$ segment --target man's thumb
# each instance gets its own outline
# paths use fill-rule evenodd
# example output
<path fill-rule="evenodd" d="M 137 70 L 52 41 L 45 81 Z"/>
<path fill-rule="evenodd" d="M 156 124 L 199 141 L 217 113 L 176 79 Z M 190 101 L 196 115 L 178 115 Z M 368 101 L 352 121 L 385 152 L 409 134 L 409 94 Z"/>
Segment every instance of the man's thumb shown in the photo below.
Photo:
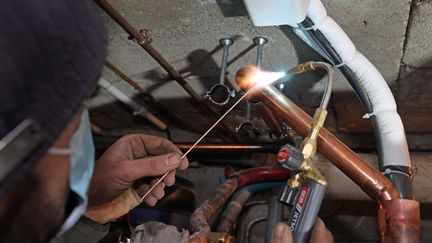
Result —
<path fill-rule="evenodd" d="M 277 223 L 273 231 L 271 243 L 293 243 L 292 234 L 290 229 L 287 224 L 281 223 Z"/>

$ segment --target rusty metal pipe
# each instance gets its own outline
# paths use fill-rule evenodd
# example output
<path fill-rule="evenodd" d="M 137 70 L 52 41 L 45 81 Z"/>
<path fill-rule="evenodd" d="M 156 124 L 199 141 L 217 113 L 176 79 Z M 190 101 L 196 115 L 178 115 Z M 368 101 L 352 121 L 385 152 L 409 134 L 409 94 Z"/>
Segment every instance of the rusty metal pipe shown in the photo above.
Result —
<path fill-rule="evenodd" d="M 180 84 L 185 90 L 188 93 L 196 100 L 201 100 L 200 95 L 194 91 L 190 85 L 184 79 L 161 55 L 157 50 L 152 47 L 150 43 L 148 43 L 144 36 L 140 33 L 106 0 L 94 0 L 95 3 L 101 8 L 119 25 L 157 62 L 168 72 L 170 76 Z"/>
<path fill-rule="evenodd" d="M 176 70 L 163 58 L 161 54 L 148 43 L 144 36 L 140 33 L 107 1 L 105 0 L 94 0 L 95 3 L 117 23 L 121 27 L 160 65 L 193 99 L 209 113 L 216 118 L 219 116 L 206 104 L 202 98 Z M 222 122 L 220 126 L 222 128 L 231 134 L 235 140 L 239 141 L 237 136 L 227 125 Z"/>

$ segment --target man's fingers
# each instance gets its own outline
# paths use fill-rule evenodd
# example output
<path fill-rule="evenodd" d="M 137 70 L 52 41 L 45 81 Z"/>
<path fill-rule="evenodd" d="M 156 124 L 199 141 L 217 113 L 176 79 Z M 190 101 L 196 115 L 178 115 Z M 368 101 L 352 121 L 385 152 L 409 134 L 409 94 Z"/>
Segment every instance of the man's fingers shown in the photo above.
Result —
<path fill-rule="evenodd" d="M 182 159 L 181 164 L 179 168 L 183 170 L 184 169 L 188 168 L 189 164 L 188 160 L 186 157 Z"/>
<path fill-rule="evenodd" d="M 150 193 L 144 198 L 143 202 L 150 206 L 154 206 L 157 202 L 157 199 Z M 149 190 L 151 186 L 147 184 L 143 185 L 142 185 L 135 189 L 139 196 L 140 197 L 141 197 Z"/>
<path fill-rule="evenodd" d="M 147 195 L 143 200 L 147 205 L 152 206 L 156 205 L 157 201 L 163 197 L 164 195 L 164 183 L 161 183 L 153 189 L 152 192 Z M 147 193 L 150 188 L 154 185 L 157 180 L 156 179 L 152 181 L 151 185 L 145 184 L 147 185 L 142 185 L 135 189 L 139 196 L 141 197 Z"/>
<path fill-rule="evenodd" d="M 163 197 L 165 193 L 164 192 L 165 184 L 164 182 L 160 182 L 153 190 L 151 193 L 155 198 L 159 200 Z M 151 186 L 155 186 L 154 185 L 158 180 L 159 179 L 155 179 L 151 181 Z"/>
<path fill-rule="evenodd" d="M 317 219 L 312 232 L 310 243 L 332 243 L 334 242 L 332 234 L 327 229 L 323 221 L 319 218 L 317 218 Z"/>
<path fill-rule="evenodd" d="M 144 200 L 145 203 L 149 206 L 155 206 L 158 200 L 153 196 L 149 196 L 151 195 L 147 196 Z"/>
<path fill-rule="evenodd" d="M 165 183 L 166 186 L 170 186 L 174 185 L 175 181 L 175 177 L 176 171 L 172 171 L 164 178 L 163 183 Z"/>
<path fill-rule="evenodd" d="M 271 243 L 293 243 L 292 235 L 291 231 L 287 225 L 283 223 L 277 223 L 275 227 L 272 234 L 272 238 Z"/>

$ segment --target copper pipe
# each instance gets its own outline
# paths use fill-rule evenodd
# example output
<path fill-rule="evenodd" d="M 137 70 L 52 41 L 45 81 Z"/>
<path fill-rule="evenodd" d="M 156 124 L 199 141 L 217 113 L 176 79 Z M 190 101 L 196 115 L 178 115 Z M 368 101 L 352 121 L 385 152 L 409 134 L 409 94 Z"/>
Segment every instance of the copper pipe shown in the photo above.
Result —
<path fill-rule="evenodd" d="M 196 145 L 191 153 L 232 153 L 236 152 L 241 153 L 277 153 L 281 147 L 279 145 L 273 144 L 258 145 L 254 144 L 220 144 L 214 143 L 216 144 L 200 144 Z M 176 143 L 176 145 L 180 150 L 184 151 L 189 149 L 193 144 L 191 143 Z"/>
<path fill-rule="evenodd" d="M 361 158 L 355 153 L 324 128 L 321 128 L 318 138 L 318 151 L 343 172 L 365 192 L 372 198 L 378 202 L 378 222 L 382 238 L 382 242 L 418 242 L 419 236 L 419 229 L 420 215 L 417 201 L 400 199 L 400 193 L 389 179 L 370 166 Z M 262 91 L 258 91 L 255 95 L 266 105 L 277 114 L 300 135 L 306 137 L 311 127 L 312 118 L 287 98 L 280 93 L 274 88 L 269 87 Z"/>
<path fill-rule="evenodd" d="M 118 76 L 123 80 L 130 84 L 130 85 L 136 89 L 142 94 L 152 100 L 155 100 L 153 96 L 148 92 L 137 82 L 133 80 L 127 75 L 117 67 L 108 61 L 106 61 L 105 66 Z"/>
<path fill-rule="evenodd" d="M 240 191 L 234 194 L 233 198 L 228 204 L 225 209 L 225 210 L 221 216 L 219 226 L 218 224 L 217 231 L 219 232 L 223 232 L 230 233 L 234 224 L 244 205 L 247 201 L 251 195 L 251 193 L 247 190 L 240 190 Z"/>
<path fill-rule="evenodd" d="M 326 129 L 322 128 L 318 137 L 318 151 L 342 171 L 372 198 L 381 203 L 385 201 L 400 198 L 400 194 L 388 178 L 383 175 L 370 166 L 354 152 L 346 146 Z M 306 137 L 311 129 L 312 118 L 286 97 L 274 88 L 268 87 L 263 91 L 258 91 L 256 94 L 262 102 L 278 115 L 301 136 Z"/>
<path fill-rule="evenodd" d="M 322 128 L 319 133 L 318 138 L 318 149 L 320 153 L 335 165 L 372 198 L 378 202 L 379 209 L 378 214 L 380 230 L 383 242 L 418 242 L 419 236 L 419 228 L 420 216 L 418 202 L 412 200 L 400 199 L 400 193 L 389 179 L 371 167 L 355 153 L 341 142 L 326 129 Z M 266 87 L 249 96 L 257 98 L 267 106 L 300 135 L 306 138 L 311 128 L 312 118 L 276 89 L 272 87 Z M 250 86 L 254 74 L 248 68 L 241 68 L 236 75 L 236 82 L 241 85 L 246 89 Z"/>
<path fill-rule="evenodd" d="M 326 129 L 322 128 L 319 133 L 318 138 L 318 151 L 343 172 L 371 197 L 381 204 L 385 201 L 400 198 L 400 194 L 389 179 L 371 167 L 355 153 L 341 142 Z M 262 90 L 258 90 L 247 97 L 249 99 L 258 99 L 269 108 L 302 137 L 307 137 L 311 129 L 312 118 L 284 95 L 275 88 L 267 85 Z M 246 90 L 255 85 L 257 72 L 255 68 L 251 67 L 243 67 L 238 70 L 235 79 L 238 86 Z M 294 73 L 299 73 L 297 69 L 300 68 L 302 72 L 307 68 L 313 71 L 313 65 L 309 65 L 301 64 L 288 71 Z"/>
<path fill-rule="evenodd" d="M 232 179 L 227 179 L 224 184 L 217 189 L 209 199 L 208 199 L 191 215 L 190 222 L 191 231 L 194 232 L 190 237 L 189 243 L 207 243 L 211 232 L 210 226 L 208 225 L 208 221 L 212 218 L 218 209 L 224 205 L 227 200 L 234 192 L 237 188 L 238 185 L 236 177 Z"/>
<path fill-rule="evenodd" d="M 420 242 L 419 235 L 420 237 L 420 213 L 419 202 L 413 200 L 405 199 L 398 199 L 384 202 L 383 206 L 379 210 L 380 224 L 381 242 L 402 243 L 415 243 Z"/>
<path fill-rule="evenodd" d="M 162 56 L 157 50 L 153 48 L 149 42 L 145 39 L 143 35 L 136 30 L 108 1 L 104 0 L 94 0 L 95 3 L 117 23 L 121 27 L 158 63 L 178 84 L 182 86 L 182 87 L 196 102 L 210 113 L 213 117 L 218 118 L 218 115 L 205 103 L 203 99 L 171 65 Z M 220 127 L 221 127 L 231 134 L 237 141 L 239 140 L 236 134 L 225 124 L 221 123 Z"/>

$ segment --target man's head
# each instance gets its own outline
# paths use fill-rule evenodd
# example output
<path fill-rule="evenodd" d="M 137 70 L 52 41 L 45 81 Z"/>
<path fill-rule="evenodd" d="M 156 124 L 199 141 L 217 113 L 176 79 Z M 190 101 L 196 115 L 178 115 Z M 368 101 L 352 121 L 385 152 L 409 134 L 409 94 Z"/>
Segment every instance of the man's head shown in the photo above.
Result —
<path fill-rule="evenodd" d="M 8 238 L 13 242 L 43 242 L 56 233 L 64 219 L 69 193 L 69 156 L 46 154 L 50 147 L 68 148 L 73 135 L 80 124 L 82 102 L 95 88 L 106 56 L 107 42 L 106 30 L 90 2 L 86 0 L 67 1 L 45 0 L 43 4 L 38 0 L 5 0 L 0 3 L 0 140 L 26 119 L 32 119 L 42 140 L 32 152 L 0 180 L 0 226 L 2 230 L 0 237 L 1 243 Z M 2 159 L 1 163 L 9 163 Z"/>
<path fill-rule="evenodd" d="M 30 240 L 34 242 L 45 242 L 54 237 L 65 218 L 65 213 L 69 192 L 69 187 L 70 159 L 68 155 L 54 155 L 46 153 L 35 165 L 31 171 L 9 189 L 5 194 L 0 201 L 0 227 L 4 233 L 0 237 L 0 241 L 17 242 L 25 242 Z M 68 148 L 72 137 L 80 125 L 81 109 L 69 123 L 59 136 L 52 146 L 56 148 Z"/>

